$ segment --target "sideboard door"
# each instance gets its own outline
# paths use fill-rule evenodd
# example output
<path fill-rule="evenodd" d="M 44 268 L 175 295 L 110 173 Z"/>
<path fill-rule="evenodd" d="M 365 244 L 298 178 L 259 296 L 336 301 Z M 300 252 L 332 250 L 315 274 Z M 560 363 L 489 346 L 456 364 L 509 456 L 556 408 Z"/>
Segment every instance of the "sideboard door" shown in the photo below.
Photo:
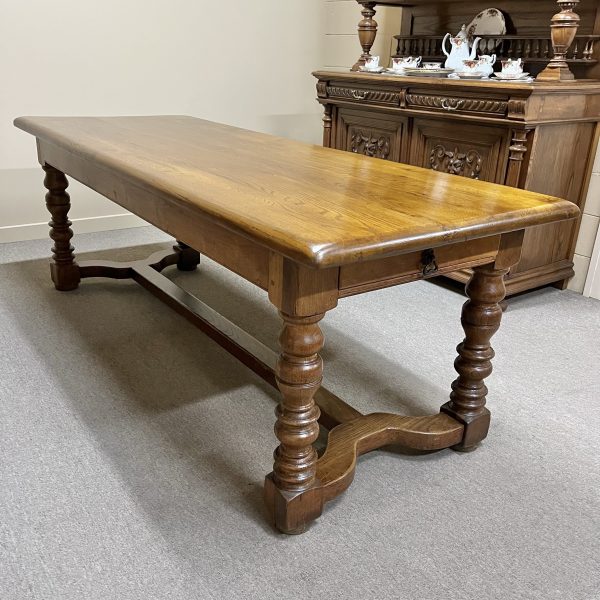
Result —
<path fill-rule="evenodd" d="M 399 162 L 404 161 L 406 152 L 403 146 L 403 142 L 407 128 L 408 118 L 384 114 L 379 115 L 372 110 L 366 110 L 347 108 L 338 108 L 336 122 L 334 147 L 340 149 L 377 158 Z"/>
<path fill-rule="evenodd" d="M 502 127 L 466 124 L 458 121 L 415 118 L 413 124 L 413 129 L 409 160 L 410 164 L 439 171 L 492 182 L 504 183 L 507 158 L 508 130 Z"/>

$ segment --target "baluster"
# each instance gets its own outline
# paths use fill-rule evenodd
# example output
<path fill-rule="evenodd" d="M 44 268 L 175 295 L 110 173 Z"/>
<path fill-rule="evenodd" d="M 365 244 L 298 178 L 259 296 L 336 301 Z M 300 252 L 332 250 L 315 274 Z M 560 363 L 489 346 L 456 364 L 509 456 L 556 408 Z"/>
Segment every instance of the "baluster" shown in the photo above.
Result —
<path fill-rule="evenodd" d="M 579 46 L 578 47 L 579 40 L 576 39 L 572 47 L 571 54 L 570 58 L 575 59 L 577 59 L 578 58 Z"/>
<path fill-rule="evenodd" d="M 593 51 L 593 46 L 594 42 L 593 40 L 589 40 L 586 44 L 583 53 L 583 59 L 588 60 L 592 59 Z"/>

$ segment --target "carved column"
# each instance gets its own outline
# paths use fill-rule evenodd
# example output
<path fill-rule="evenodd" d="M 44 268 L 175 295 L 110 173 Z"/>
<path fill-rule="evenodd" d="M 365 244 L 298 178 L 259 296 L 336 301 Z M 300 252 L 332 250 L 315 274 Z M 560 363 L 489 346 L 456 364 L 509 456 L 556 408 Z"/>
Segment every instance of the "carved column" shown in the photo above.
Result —
<path fill-rule="evenodd" d="M 177 267 L 180 271 L 194 271 L 200 262 L 200 253 L 186 244 L 178 240 L 177 239 L 177 244 L 173 246 L 174 251 L 178 254 Z"/>
<path fill-rule="evenodd" d="M 484 381 L 492 372 L 492 360 L 494 352 L 490 344 L 491 338 L 500 326 L 502 311 L 500 304 L 505 295 L 504 277 L 508 269 L 500 269 L 491 264 L 474 268 L 473 276 L 465 289 L 469 298 L 463 308 L 461 322 L 466 335 L 464 341 L 457 347 L 458 355 L 454 365 L 459 376 L 453 383 L 449 402 L 442 406 L 441 410 L 464 424 L 465 428 L 463 440 L 455 449 L 464 450 L 470 449 L 487 436 L 491 413 L 485 408 L 487 391 Z"/>
<path fill-rule="evenodd" d="M 332 119 L 332 104 L 324 104 L 323 128 L 323 146 L 329 148 L 331 147 Z"/>
<path fill-rule="evenodd" d="M 580 22 L 580 17 L 572 10 L 579 4 L 579 0 L 557 0 L 557 4 L 561 7 L 561 11 L 553 16 L 551 26 L 551 36 L 554 55 L 547 67 L 538 75 L 536 79 L 542 81 L 569 81 L 575 79 L 574 75 L 571 71 L 566 61 L 567 51 L 574 41 Z"/>
<path fill-rule="evenodd" d="M 505 185 L 513 187 L 519 187 L 524 157 L 528 150 L 528 130 L 512 130 L 512 143 L 509 149 L 509 162 L 505 181 Z"/>
<path fill-rule="evenodd" d="M 69 291 L 77 288 L 80 281 L 80 275 L 79 268 L 74 259 L 73 248 L 70 241 L 74 234 L 70 227 L 72 223 L 68 218 L 68 214 L 70 207 L 70 197 L 66 190 L 69 184 L 65 174 L 51 166 L 46 164 L 42 167 L 45 172 L 44 185 L 48 191 L 45 196 L 46 205 L 52 217 L 49 223 L 50 229 L 50 236 L 54 243 L 52 250 L 51 276 L 57 290 L 64 291 Z"/>
<path fill-rule="evenodd" d="M 370 51 L 376 38 L 378 24 L 374 19 L 376 12 L 374 8 L 378 2 L 365 2 L 358 0 L 358 3 L 364 7 L 361 13 L 363 18 L 358 25 L 358 35 L 363 52 L 351 70 L 358 71 L 360 66 L 364 66 L 367 59 L 371 56 Z"/>

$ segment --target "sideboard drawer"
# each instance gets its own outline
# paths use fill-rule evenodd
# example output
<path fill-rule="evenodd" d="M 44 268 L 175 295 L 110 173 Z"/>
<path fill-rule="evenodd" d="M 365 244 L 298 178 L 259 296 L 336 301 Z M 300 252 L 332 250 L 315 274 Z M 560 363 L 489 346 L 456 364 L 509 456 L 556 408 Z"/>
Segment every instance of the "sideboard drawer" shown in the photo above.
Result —
<path fill-rule="evenodd" d="M 357 86 L 345 86 L 329 85 L 326 89 L 326 96 L 330 98 L 349 101 L 355 101 L 361 105 L 370 104 L 376 104 L 384 106 L 400 106 L 403 93 L 399 90 L 390 90 L 370 89 Z"/>
<path fill-rule="evenodd" d="M 457 94 L 439 93 L 428 91 L 409 90 L 406 95 L 406 108 L 413 109 L 423 109 L 430 113 L 437 111 L 446 113 L 475 114 L 502 118 L 506 116 L 508 111 L 508 100 L 501 97 L 496 97 L 469 96 Z"/>

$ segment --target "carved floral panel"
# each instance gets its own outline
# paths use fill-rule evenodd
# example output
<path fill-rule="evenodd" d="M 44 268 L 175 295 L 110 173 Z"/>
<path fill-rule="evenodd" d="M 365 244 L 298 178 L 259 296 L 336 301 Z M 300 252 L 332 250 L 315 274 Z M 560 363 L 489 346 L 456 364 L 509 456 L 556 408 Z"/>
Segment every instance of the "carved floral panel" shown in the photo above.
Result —
<path fill-rule="evenodd" d="M 447 147 L 440 143 L 434 146 L 430 154 L 429 160 L 431 168 L 436 171 L 446 172 L 450 174 L 465 176 L 474 179 L 479 179 L 483 164 L 483 157 L 474 149 L 463 151 L 456 146 Z"/>
<path fill-rule="evenodd" d="M 349 132 L 350 148 L 352 152 L 372 157 L 384 159 L 389 159 L 391 144 L 390 136 L 364 128 L 351 128 Z"/>

